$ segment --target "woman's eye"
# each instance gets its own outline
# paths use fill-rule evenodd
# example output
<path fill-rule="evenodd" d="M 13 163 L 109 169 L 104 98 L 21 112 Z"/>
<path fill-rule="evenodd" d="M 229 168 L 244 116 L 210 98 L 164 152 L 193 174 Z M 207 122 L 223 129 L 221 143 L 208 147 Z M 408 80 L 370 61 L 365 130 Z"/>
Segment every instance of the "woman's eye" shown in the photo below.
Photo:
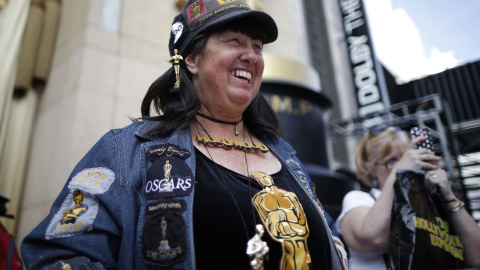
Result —
<path fill-rule="evenodd" d="M 394 164 L 398 162 L 398 160 L 396 159 L 393 159 L 389 160 L 385 163 L 390 164 Z"/>
<path fill-rule="evenodd" d="M 261 50 L 263 50 L 263 46 L 262 45 L 254 44 L 253 46 L 255 50 L 263 51 Z"/>

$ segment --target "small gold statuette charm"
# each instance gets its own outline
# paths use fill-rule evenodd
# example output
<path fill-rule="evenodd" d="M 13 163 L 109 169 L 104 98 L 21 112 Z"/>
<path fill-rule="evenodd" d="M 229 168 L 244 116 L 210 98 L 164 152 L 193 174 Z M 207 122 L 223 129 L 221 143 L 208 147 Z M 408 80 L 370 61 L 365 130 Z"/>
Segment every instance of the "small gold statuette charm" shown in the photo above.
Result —
<path fill-rule="evenodd" d="M 269 249 L 266 242 L 262 241 L 261 236 L 262 238 L 264 231 L 264 227 L 260 224 L 256 224 L 256 232 L 255 236 L 250 239 L 247 244 L 247 249 L 246 254 L 252 259 L 250 264 L 252 270 L 264 270 L 264 264 L 265 259 L 268 259 L 268 253 Z"/>
<path fill-rule="evenodd" d="M 257 211 L 267 231 L 273 240 L 280 242 L 282 245 L 283 255 L 281 260 L 279 269 L 283 270 L 292 269 L 310 269 L 312 261 L 307 244 L 307 240 L 309 236 L 309 228 L 304 210 L 298 198 L 295 193 L 281 189 L 274 185 L 274 182 L 271 176 L 262 172 L 251 172 L 250 176 L 264 188 L 252 197 L 253 204 Z"/>
<path fill-rule="evenodd" d="M 173 62 L 173 64 L 175 72 L 176 77 L 176 81 L 173 88 L 180 88 L 180 60 L 184 60 L 182 56 L 178 54 L 178 50 L 176 48 L 174 51 L 174 56 L 171 57 L 170 62 Z"/>

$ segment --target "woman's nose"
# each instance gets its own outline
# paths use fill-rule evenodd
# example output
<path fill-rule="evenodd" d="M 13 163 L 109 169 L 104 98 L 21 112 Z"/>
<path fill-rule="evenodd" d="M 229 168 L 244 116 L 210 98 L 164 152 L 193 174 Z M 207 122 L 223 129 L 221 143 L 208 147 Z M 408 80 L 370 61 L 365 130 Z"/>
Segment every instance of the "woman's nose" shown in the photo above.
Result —
<path fill-rule="evenodd" d="M 246 47 L 240 59 L 245 62 L 245 61 L 254 64 L 256 64 L 258 60 L 258 56 L 259 57 L 255 50 L 252 46 L 246 46 Z"/>

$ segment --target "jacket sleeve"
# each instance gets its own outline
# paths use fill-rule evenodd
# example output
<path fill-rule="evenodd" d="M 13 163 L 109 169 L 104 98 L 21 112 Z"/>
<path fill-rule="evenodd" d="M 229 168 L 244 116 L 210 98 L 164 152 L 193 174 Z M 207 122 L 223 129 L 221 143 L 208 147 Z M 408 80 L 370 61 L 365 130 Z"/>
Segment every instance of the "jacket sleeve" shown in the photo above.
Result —
<path fill-rule="evenodd" d="M 59 195 L 52 206 L 49 215 L 22 241 L 21 252 L 27 269 L 60 269 L 63 263 L 78 267 L 82 265 L 87 269 L 115 268 L 120 244 L 122 227 L 120 223 L 120 201 L 122 192 L 120 183 L 122 174 L 122 166 L 118 140 L 111 130 L 97 142 L 75 167 Z"/>

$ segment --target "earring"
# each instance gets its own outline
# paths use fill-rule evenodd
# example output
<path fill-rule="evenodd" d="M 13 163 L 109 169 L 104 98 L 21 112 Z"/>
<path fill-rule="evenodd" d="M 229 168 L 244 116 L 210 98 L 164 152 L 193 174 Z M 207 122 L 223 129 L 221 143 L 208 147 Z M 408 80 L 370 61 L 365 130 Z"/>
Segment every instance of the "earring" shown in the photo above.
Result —
<path fill-rule="evenodd" d="M 176 81 L 173 88 L 176 89 L 176 88 L 180 88 L 180 61 L 183 60 L 184 60 L 182 56 L 178 54 L 178 50 L 176 48 L 174 51 L 174 56 L 171 57 L 170 62 L 174 62 L 172 64 L 174 67 L 176 77 Z"/>
<path fill-rule="evenodd" d="M 378 181 L 375 177 L 374 179 L 373 177 L 372 184 L 374 187 L 378 187 Z"/>

